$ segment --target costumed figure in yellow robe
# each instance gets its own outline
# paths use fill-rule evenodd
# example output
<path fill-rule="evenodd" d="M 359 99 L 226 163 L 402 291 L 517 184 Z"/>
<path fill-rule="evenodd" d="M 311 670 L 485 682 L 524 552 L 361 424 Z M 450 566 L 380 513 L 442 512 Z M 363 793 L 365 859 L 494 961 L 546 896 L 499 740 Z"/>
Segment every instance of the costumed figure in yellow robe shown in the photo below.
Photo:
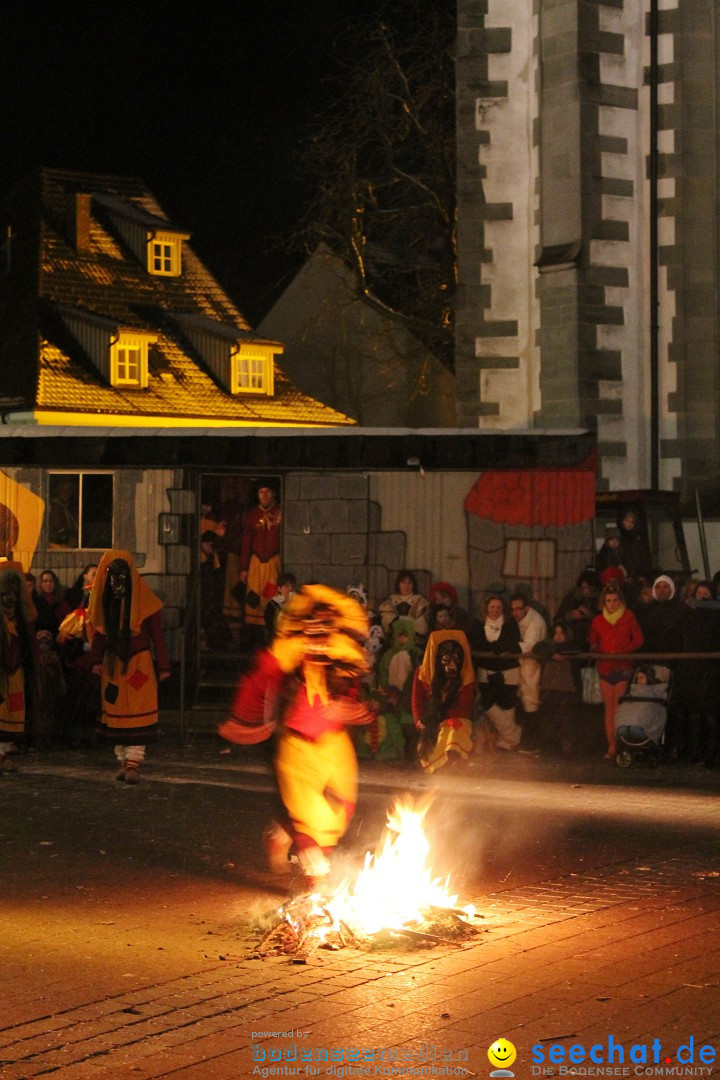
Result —
<path fill-rule="evenodd" d="M 264 612 L 267 602 L 275 595 L 280 566 L 280 548 L 282 512 L 277 500 L 276 486 L 272 481 L 262 480 L 257 491 L 258 505 L 247 511 L 244 519 L 240 558 L 240 579 L 246 586 L 244 616 L 246 625 L 264 627 Z"/>
<path fill-rule="evenodd" d="M 364 644 L 368 631 L 367 615 L 355 600 L 324 585 L 308 585 L 285 605 L 277 621 L 277 634 L 271 646 L 257 654 L 252 670 L 240 680 L 230 719 L 220 725 L 219 735 L 232 742 L 251 746 L 276 734 L 275 770 L 284 812 L 265 834 L 271 868 L 287 869 L 292 847 L 311 888 L 330 871 L 328 858 L 345 832 L 354 811 L 357 795 L 357 760 L 346 726 L 369 723 L 373 716 L 360 698 L 360 678 L 368 670 Z"/>
<path fill-rule="evenodd" d="M 115 754 L 121 766 L 114 779 L 132 783 L 138 782 L 140 765 L 144 759 L 146 744 L 156 739 L 158 716 L 157 678 L 163 680 L 170 676 L 170 666 L 161 629 L 162 602 L 141 577 L 129 552 L 115 549 L 105 553 L 100 562 L 90 597 L 88 616 L 93 631 L 91 651 L 94 672 L 101 677 L 101 698 L 102 710 L 99 732 L 115 743 Z M 156 679 L 153 651 L 158 674 Z"/>
<path fill-rule="evenodd" d="M 19 564 L 0 561 L 0 774 L 17 770 L 12 756 L 22 743 L 29 725 L 29 706 L 35 689 L 37 649 L 32 626 L 33 609 L 29 598 L 26 580 Z"/>
<path fill-rule="evenodd" d="M 420 731 L 419 752 L 422 765 L 427 772 L 432 772 L 448 764 L 456 765 L 466 761 L 472 749 L 472 720 L 476 691 L 475 677 L 469 644 L 464 633 L 458 630 L 441 630 L 430 633 L 422 663 L 415 673 L 412 696 L 412 709 L 416 725 Z"/>

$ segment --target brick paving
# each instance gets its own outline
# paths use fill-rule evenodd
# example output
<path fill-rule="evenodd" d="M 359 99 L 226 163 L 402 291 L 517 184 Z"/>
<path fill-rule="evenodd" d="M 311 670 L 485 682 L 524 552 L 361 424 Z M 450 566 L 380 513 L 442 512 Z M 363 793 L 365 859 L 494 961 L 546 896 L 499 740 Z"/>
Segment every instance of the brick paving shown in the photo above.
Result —
<path fill-rule="evenodd" d="M 531 1076 L 531 1047 L 537 1043 L 605 1043 L 609 1035 L 626 1046 L 659 1038 L 674 1066 L 677 1047 L 689 1041 L 720 1045 L 720 879 L 717 784 L 702 783 L 649 787 L 644 777 L 622 780 L 626 790 L 537 776 L 537 766 L 524 766 L 522 797 L 550 812 L 561 807 L 590 821 L 621 812 L 609 803 L 623 799 L 624 812 L 667 828 L 666 841 L 650 845 L 640 860 L 636 849 L 512 885 L 469 897 L 483 914 L 482 933 L 464 945 L 412 948 L 406 943 L 373 951 L 320 951 L 307 963 L 252 957 L 258 934 L 251 916 L 276 902 L 259 877 L 257 886 L 191 872 L 169 874 L 164 866 L 126 863 L 121 881 L 87 850 L 61 849 L 62 829 L 52 841 L 34 840 L 56 864 L 28 859 L 29 890 L 16 900 L 1 892 L 7 929 L 0 949 L 3 977 L 3 1029 L 0 1035 L 0 1078 L 12 1080 L 61 1074 L 66 1080 L 121 1077 L 225 1080 L 280 1069 L 275 1075 L 348 1075 L 352 1047 L 375 1054 L 368 1075 L 422 1075 L 420 1066 L 462 1069 L 453 1075 L 488 1076 L 487 1047 L 500 1035 L 516 1045 L 515 1077 Z M 4 778 L 0 797 L 28 810 L 38 797 L 59 807 L 75 798 L 79 819 L 101 790 L 116 818 L 127 806 L 127 794 L 100 786 L 98 762 L 76 763 L 52 757 L 26 763 L 24 778 Z M 212 789 L 215 808 L 224 808 L 234 766 L 207 762 L 188 765 L 168 754 L 144 788 L 145 805 L 174 798 L 176 783 Z M 473 799 L 502 800 L 507 779 L 494 775 L 466 781 Z M 266 789 L 262 770 L 250 770 L 248 785 L 259 793 Z M 375 773 L 367 785 L 393 784 L 393 774 Z M 345 1058 L 335 1064 L 317 1060 L 333 1048 Z M 304 1039 L 253 1033 L 307 1031 Z M 66 868 L 62 880 L 49 877 L 53 865 Z M 301 1051 L 312 1051 L 313 1062 L 297 1060 Z M 404 1063 L 390 1060 L 400 1050 L 410 1057 Z"/>

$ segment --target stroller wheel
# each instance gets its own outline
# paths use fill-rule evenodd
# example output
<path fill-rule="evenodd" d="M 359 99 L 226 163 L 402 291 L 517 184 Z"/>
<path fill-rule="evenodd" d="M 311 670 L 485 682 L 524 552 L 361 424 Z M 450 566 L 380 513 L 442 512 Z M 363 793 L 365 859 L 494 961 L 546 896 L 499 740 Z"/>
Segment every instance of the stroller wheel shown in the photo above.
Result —
<path fill-rule="evenodd" d="M 630 752 L 626 750 L 622 750 L 616 756 L 616 764 L 622 768 L 628 768 L 632 762 L 632 756 Z"/>

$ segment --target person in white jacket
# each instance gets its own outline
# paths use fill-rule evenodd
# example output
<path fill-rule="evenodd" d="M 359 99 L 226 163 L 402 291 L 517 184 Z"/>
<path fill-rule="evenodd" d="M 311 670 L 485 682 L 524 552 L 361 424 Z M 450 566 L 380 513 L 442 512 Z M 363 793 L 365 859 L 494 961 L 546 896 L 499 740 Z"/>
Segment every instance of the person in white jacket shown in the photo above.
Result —
<path fill-rule="evenodd" d="M 512 617 L 517 623 L 520 634 L 523 657 L 520 663 L 519 699 L 525 716 L 534 719 L 540 708 L 540 692 L 541 664 L 532 653 L 536 644 L 547 639 L 547 628 L 544 617 L 530 605 L 526 596 L 519 592 L 512 595 L 510 605 Z M 532 744 L 537 737 L 536 726 L 531 720 L 530 724 L 525 724 L 524 737 Z"/>

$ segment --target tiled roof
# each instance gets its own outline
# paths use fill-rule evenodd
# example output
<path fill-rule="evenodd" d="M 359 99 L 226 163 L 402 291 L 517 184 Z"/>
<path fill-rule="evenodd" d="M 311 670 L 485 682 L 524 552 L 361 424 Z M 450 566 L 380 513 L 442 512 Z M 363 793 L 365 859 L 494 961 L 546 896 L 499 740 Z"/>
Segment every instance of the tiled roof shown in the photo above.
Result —
<path fill-rule="evenodd" d="M 39 374 L 35 406 L 38 410 L 129 416 L 208 419 L 216 422 L 261 424 L 344 425 L 353 421 L 299 391 L 275 364 L 274 396 L 232 396 L 214 380 L 181 332 L 182 315 L 200 323 L 209 320 L 237 330 L 237 340 L 260 341 L 236 307 L 186 242 L 183 246 L 181 277 L 151 276 L 112 227 L 111 215 L 126 207 L 126 218 L 145 226 L 174 228 L 141 180 L 48 170 L 41 171 L 41 200 L 43 216 L 40 244 L 39 288 L 45 309 L 40 321 Z M 143 389 L 117 389 L 108 384 L 67 335 L 57 332 L 57 315 L 69 309 L 80 310 L 123 327 L 141 328 L 158 336 L 149 353 L 149 386 Z M 68 193 L 94 194 L 87 252 L 78 253 L 68 240 L 65 224 Z"/>
<path fill-rule="evenodd" d="M 339 425 L 348 423 L 347 418 L 298 391 L 276 368 L 274 397 L 241 397 L 222 392 L 211 377 L 170 338 L 161 334 L 150 351 L 148 388 L 144 389 L 117 389 L 101 382 L 83 365 L 46 340 L 42 341 L 37 408 L 43 410 L 124 415 L 190 418 L 264 424 Z"/>

